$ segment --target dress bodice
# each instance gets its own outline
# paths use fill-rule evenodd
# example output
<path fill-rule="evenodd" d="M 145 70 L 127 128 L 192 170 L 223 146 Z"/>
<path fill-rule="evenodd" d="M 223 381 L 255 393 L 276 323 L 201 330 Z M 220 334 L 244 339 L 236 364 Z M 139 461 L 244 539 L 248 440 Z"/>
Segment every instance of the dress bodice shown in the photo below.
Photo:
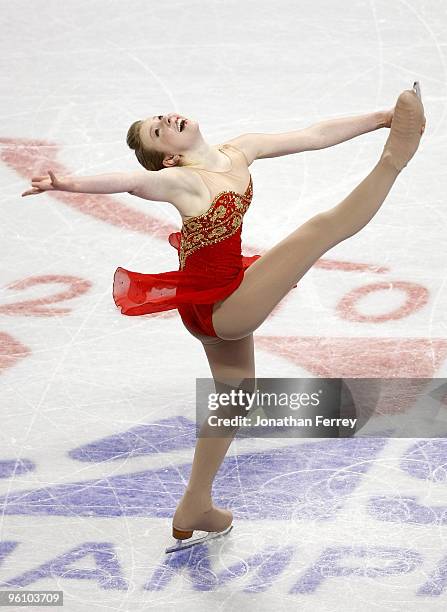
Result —
<path fill-rule="evenodd" d="M 200 173 L 211 194 L 220 187 L 220 191 L 215 196 L 206 212 L 184 220 L 181 231 L 169 236 L 169 243 L 178 249 L 179 255 L 180 269 L 184 269 L 188 257 L 193 253 L 204 247 L 218 243 L 238 233 L 239 237 L 242 228 L 243 218 L 252 200 L 253 190 L 252 178 L 248 170 L 245 157 L 241 151 L 230 145 L 224 145 L 231 154 L 232 168 L 227 172 L 211 172 L 200 169 L 194 169 Z M 222 190 L 223 184 L 222 175 L 226 175 L 226 183 L 242 185 L 248 174 L 249 181 L 244 193 L 230 189 Z M 227 247 L 240 252 L 240 240 L 228 242 Z"/>
<path fill-rule="evenodd" d="M 249 184 L 244 194 L 231 191 L 224 191 L 217 195 L 207 212 L 184 221 L 181 231 L 179 257 L 181 270 L 184 266 L 187 257 L 199 248 L 219 242 L 231 236 L 236 232 L 241 230 L 244 215 L 251 203 L 253 191 L 252 186 L 251 174 Z"/>

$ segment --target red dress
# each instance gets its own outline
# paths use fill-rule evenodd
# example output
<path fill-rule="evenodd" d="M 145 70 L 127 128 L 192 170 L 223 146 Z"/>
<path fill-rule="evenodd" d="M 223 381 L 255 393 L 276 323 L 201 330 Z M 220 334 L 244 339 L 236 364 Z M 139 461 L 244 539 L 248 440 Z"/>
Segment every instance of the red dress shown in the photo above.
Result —
<path fill-rule="evenodd" d="M 169 234 L 169 243 L 178 250 L 179 270 L 153 274 L 134 272 L 118 267 L 114 273 L 113 296 L 115 303 L 124 315 L 144 315 L 177 308 L 184 324 L 201 334 L 218 337 L 211 322 L 214 303 L 225 298 L 235 291 L 242 281 L 245 269 L 262 255 L 244 256 L 241 252 L 241 233 L 244 216 L 252 200 L 253 190 L 252 180 L 244 154 L 237 148 L 227 144 L 219 149 L 227 154 L 232 163 L 231 170 L 223 172 L 213 172 L 191 167 L 200 173 L 211 194 L 218 190 L 206 213 L 185 219 L 180 232 Z M 223 186 L 220 175 L 226 175 L 226 187 L 244 184 L 249 180 L 244 193 L 229 189 L 219 190 Z"/>

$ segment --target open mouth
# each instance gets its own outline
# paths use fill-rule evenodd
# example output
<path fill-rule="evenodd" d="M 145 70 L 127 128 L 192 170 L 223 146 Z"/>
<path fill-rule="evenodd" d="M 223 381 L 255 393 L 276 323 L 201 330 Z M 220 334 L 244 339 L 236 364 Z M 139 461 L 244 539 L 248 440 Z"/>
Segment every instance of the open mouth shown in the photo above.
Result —
<path fill-rule="evenodd" d="M 176 121 L 176 125 L 179 132 L 181 132 L 185 129 L 187 122 L 187 120 L 178 118 Z"/>

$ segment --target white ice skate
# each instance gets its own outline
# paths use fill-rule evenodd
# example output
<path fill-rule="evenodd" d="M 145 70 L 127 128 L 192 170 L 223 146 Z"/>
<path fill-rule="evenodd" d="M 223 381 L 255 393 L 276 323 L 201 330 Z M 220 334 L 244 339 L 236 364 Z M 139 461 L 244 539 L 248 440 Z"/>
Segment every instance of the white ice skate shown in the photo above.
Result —
<path fill-rule="evenodd" d="M 184 538 L 177 538 L 176 544 L 170 547 L 166 548 L 165 553 L 170 553 L 186 549 L 198 544 L 204 543 L 225 535 L 229 533 L 232 529 L 234 525 L 231 525 L 224 530 L 219 532 L 209 532 L 205 535 L 194 538 L 182 539 Z M 185 531 L 180 533 L 186 533 Z"/>

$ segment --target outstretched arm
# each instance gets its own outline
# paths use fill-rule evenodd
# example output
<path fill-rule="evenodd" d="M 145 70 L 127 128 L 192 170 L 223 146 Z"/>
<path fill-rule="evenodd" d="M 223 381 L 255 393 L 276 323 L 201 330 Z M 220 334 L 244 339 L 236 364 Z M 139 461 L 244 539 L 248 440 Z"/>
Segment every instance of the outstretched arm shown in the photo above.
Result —
<path fill-rule="evenodd" d="M 118 172 L 89 176 L 77 176 L 73 175 L 58 177 L 49 169 L 47 175 L 32 177 L 31 188 L 21 194 L 23 196 L 32 195 L 48 191 L 64 191 L 81 193 L 102 194 L 122 193 L 127 192 L 149 200 L 171 202 L 176 193 L 181 187 L 179 175 L 174 167 L 168 170 L 154 171 L 142 170 L 127 172 Z"/>
<path fill-rule="evenodd" d="M 289 132 L 275 134 L 249 133 L 240 136 L 228 142 L 242 150 L 246 157 L 249 165 L 256 159 L 270 158 L 312 150 L 323 149 L 340 143 L 365 133 L 384 127 L 390 127 L 394 109 L 386 111 L 380 111 L 364 115 L 333 119 L 320 122 L 303 129 Z"/>
<path fill-rule="evenodd" d="M 58 177 L 49 169 L 48 174 L 41 176 L 33 176 L 31 182 L 32 188 L 22 193 L 22 196 L 32 195 L 46 191 L 53 191 L 55 190 L 62 191 L 97 194 L 105 194 L 125 192 L 130 192 L 135 188 L 138 178 L 139 172 L 119 172 L 83 177 L 73 175 Z"/>
<path fill-rule="evenodd" d="M 383 127 L 390 127 L 394 108 L 388 111 L 380 111 L 368 114 L 333 119 L 320 122 L 311 127 L 316 139 L 319 144 L 318 149 L 330 147 L 353 138 L 362 134 L 379 129 Z"/>

